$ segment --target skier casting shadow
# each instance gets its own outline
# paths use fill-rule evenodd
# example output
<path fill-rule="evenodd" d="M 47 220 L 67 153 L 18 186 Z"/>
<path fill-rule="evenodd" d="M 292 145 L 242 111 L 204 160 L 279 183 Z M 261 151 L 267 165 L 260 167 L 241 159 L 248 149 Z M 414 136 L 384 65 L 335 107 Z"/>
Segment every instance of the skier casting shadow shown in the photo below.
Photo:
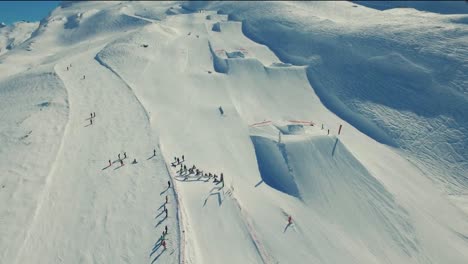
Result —
<path fill-rule="evenodd" d="M 205 206 L 207 202 L 208 199 L 213 195 L 217 195 L 218 199 L 218 205 L 221 206 L 222 204 L 222 200 L 220 190 L 223 188 L 221 187 L 214 187 L 210 190 L 209 194 L 205 200 L 203 206 Z M 213 190 L 217 190 L 217 191 L 213 193 Z"/>
<path fill-rule="evenodd" d="M 154 264 L 157 260 L 166 250 L 167 249 L 163 249 L 155 258 L 151 263 L 152 264 Z"/>
<path fill-rule="evenodd" d="M 155 229 L 156 228 L 165 221 L 168 217 L 167 215 L 155 225 Z"/>

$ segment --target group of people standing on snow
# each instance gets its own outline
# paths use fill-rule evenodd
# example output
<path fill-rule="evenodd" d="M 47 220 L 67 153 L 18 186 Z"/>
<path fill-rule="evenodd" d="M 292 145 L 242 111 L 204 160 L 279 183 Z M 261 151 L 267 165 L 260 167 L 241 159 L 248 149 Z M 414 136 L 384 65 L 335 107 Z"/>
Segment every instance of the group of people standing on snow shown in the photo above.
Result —
<path fill-rule="evenodd" d="M 126 152 L 123 152 L 123 158 L 121 158 L 121 154 L 119 153 L 117 156 L 118 159 L 116 160 L 122 165 L 120 166 L 124 166 L 125 165 L 123 160 L 127 158 L 127 156 Z M 108 161 L 109 163 L 108 167 L 112 166 L 112 162 L 110 158 Z M 156 151 L 154 148 L 153 152 L 153 156 L 151 157 L 155 157 L 156 155 Z M 135 157 L 132 163 L 132 164 L 136 164 L 137 162 L 136 158 Z M 95 117 L 95 114 L 94 115 Z"/>
<path fill-rule="evenodd" d="M 95 118 L 96 117 L 95 112 L 91 112 L 90 115 L 90 119 L 89 117 L 90 123 L 91 126 L 93 123 L 93 118 Z"/>
<path fill-rule="evenodd" d="M 168 227 L 166 224 L 165 227 L 159 240 L 165 251 L 167 249 L 166 238 L 166 237 L 168 233 Z M 167 218 L 168 218 L 168 210 L 166 206 L 169 202 L 168 200 L 168 196 L 167 194 L 165 198 L 165 202 L 163 205 L 163 212 L 165 213 L 165 217 L 163 220 Z M 167 189 L 169 189 L 171 188 L 171 184 L 169 180 Z"/>
<path fill-rule="evenodd" d="M 219 183 L 223 183 L 224 185 L 224 177 L 223 173 L 220 173 L 219 178 L 218 175 L 210 172 L 205 172 L 202 170 L 196 167 L 196 165 L 192 165 L 192 167 L 188 167 L 184 164 L 185 160 L 185 158 L 183 154 L 181 158 L 175 157 L 174 158 L 174 162 L 171 163 L 171 166 L 177 168 L 178 165 L 181 168 L 176 171 L 177 172 L 179 176 L 185 176 L 185 180 L 187 180 L 189 176 L 199 177 L 203 177 L 208 178 L 208 180 L 212 179 L 213 177 L 213 182 L 217 184 Z"/>

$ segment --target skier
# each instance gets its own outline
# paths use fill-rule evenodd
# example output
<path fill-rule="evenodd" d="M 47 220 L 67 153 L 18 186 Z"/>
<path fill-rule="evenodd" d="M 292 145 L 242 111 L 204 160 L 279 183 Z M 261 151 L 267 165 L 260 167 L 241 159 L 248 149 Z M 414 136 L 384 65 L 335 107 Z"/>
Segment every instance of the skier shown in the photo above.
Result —
<path fill-rule="evenodd" d="M 118 159 L 120 160 L 121 159 L 120 156 L 120 152 L 118 155 Z"/>
<path fill-rule="evenodd" d="M 168 212 L 167 208 L 165 208 L 165 213 L 167 219 L 168 216 Z"/>
<path fill-rule="evenodd" d="M 109 167 L 112 165 L 111 160 L 109 160 Z"/>
<path fill-rule="evenodd" d="M 219 106 L 219 110 L 222 116 L 224 113 L 224 112 L 221 106 Z"/>
<path fill-rule="evenodd" d="M 182 161 L 186 160 L 184 159 L 184 155 L 182 155 Z"/>
<path fill-rule="evenodd" d="M 166 243 L 164 239 L 162 242 L 162 244 L 165 251 L 166 249 Z"/>
<path fill-rule="evenodd" d="M 214 175 L 214 179 L 213 182 L 216 183 L 218 183 L 219 182 L 217 178 L 218 177 L 215 173 Z"/>
<path fill-rule="evenodd" d="M 124 152 L 124 159 L 127 158 L 126 152 Z"/>
<path fill-rule="evenodd" d="M 156 150 L 154 148 L 153 152 L 153 156 L 156 156 Z"/>
<path fill-rule="evenodd" d="M 67 69 L 68 72 L 69 68 L 68 65 L 66 69 Z"/>
<path fill-rule="evenodd" d="M 136 158 L 135 158 L 133 162 L 133 164 L 136 164 L 137 163 Z"/>
<path fill-rule="evenodd" d="M 96 117 L 95 112 L 93 112 L 93 117 Z"/>
<path fill-rule="evenodd" d="M 93 113 L 90 113 L 90 117 L 93 118 Z"/>
<path fill-rule="evenodd" d="M 85 79 L 85 75 L 83 75 L 83 79 Z"/>
<path fill-rule="evenodd" d="M 168 198 L 167 194 L 165 198 L 166 204 L 168 203 Z M 165 209 L 166 213 L 167 215 L 167 209 Z"/>
<path fill-rule="evenodd" d="M 223 177 L 223 173 L 221 173 L 220 176 L 220 180 L 218 181 L 223 182 L 224 181 Z"/>
<path fill-rule="evenodd" d="M 180 162 L 179 158 L 177 158 L 177 164 L 181 163 Z"/>
<path fill-rule="evenodd" d="M 291 225 L 292 223 L 292 218 L 290 215 L 288 218 L 288 225 Z"/>
<path fill-rule="evenodd" d="M 165 234 L 169 233 L 168 232 L 168 228 L 166 224 L 165 229 Z"/>
<path fill-rule="evenodd" d="M 120 160 L 121 166 L 123 166 L 124 165 L 123 160 Z"/>
<path fill-rule="evenodd" d="M 168 183 L 168 190 L 171 186 L 171 184 L 169 180 Z"/>
<path fill-rule="evenodd" d="M 93 122 L 91 118 L 90 120 L 90 125 L 92 125 L 92 121 Z"/>

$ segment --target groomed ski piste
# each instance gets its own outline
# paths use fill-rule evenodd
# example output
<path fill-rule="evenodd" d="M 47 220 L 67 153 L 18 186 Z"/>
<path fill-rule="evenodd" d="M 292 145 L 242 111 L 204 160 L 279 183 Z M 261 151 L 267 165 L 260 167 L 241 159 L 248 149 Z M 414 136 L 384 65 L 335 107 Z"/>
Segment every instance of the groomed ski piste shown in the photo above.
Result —
<path fill-rule="evenodd" d="M 76 2 L 63 2 L 32 31 L 31 24 L 0 30 L 4 40 L 0 57 L 0 263 L 8 263 L 310 263 L 464 263 L 468 262 L 467 135 L 467 15 L 429 13 L 408 8 L 380 11 L 349 2 Z M 202 170 L 201 176 L 180 169 L 184 165 Z M 222 175 L 224 181 L 216 183 L 204 174 Z"/>

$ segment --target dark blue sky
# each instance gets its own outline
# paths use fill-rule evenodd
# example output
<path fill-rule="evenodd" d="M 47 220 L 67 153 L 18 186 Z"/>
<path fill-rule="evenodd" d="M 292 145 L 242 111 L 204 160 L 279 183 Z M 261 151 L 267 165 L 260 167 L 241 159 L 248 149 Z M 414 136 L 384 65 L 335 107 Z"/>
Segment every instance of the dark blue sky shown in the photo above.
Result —
<path fill-rule="evenodd" d="M 32 21 L 39 21 L 48 15 L 50 11 L 60 4 L 60 1 L 0 1 L 0 22 L 5 22 L 6 24 L 10 24 L 14 22 L 23 20 Z"/>

